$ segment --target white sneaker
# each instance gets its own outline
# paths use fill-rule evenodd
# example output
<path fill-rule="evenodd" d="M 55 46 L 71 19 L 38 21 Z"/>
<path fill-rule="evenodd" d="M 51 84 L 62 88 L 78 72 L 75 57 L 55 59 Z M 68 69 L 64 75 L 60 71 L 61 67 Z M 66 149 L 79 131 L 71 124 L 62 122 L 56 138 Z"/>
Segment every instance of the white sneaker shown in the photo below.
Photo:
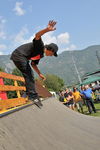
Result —
<path fill-rule="evenodd" d="M 43 105 L 39 99 L 34 99 L 33 101 L 35 105 L 37 105 L 40 109 Z"/>

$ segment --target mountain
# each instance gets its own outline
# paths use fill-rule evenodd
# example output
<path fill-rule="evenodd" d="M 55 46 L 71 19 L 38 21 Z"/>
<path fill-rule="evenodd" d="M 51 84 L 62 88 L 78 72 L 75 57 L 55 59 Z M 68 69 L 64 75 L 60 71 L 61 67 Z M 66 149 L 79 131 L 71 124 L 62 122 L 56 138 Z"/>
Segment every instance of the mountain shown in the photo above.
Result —
<path fill-rule="evenodd" d="M 77 72 L 79 72 L 79 75 L 82 79 L 82 77 L 85 73 L 93 71 L 97 69 L 100 69 L 100 63 L 99 65 L 100 59 L 100 45 L 94 45 L 82 50 L 69 51 L 65 51 L 58 56 L 57 58 L 51 57 L 45 57 L 42 59 L 41 60 L 38 66 L 40 69 L 42 73 L 47 74 L 54 74 L 60 77 L 64 80 L 67 85 L 70 85 L 75 84 L 79 82 L 79 78 L 78 77 Z M 5 69 L 6 72 L 10 72 L 14 69 L 14 65 L 10 59 L 10 55 L 0 55 L 0 67 L 6 68 Z"/>
<path fill-rule="evenodd" d="M 15 67 L 13 63 L 10 59 L 10 55 L 0 55 L 0 67 L 5 69 L 5 70 L 7 73 L 11 73 L 12 71 Z"/>

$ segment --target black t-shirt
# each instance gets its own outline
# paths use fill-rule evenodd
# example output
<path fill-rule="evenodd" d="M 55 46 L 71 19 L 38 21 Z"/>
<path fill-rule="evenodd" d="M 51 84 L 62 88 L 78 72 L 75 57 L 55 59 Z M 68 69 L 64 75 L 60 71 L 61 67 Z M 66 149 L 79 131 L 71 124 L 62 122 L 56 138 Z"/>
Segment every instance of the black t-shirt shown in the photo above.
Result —
<path fill-rule="evenodd" d="M 36 40 L 34 37 L 33 42 L 21 45 L 21 46 L 16 49 L 15 50 L 12 54 L 11 57 L 12 60 L 17 61 L 21 61 L 30 60 L 34 61 L 35 64 L 38 64 L 40 59 L 43 57 L 44 51 L 44 44 L 42 40 L 43 39 Z"/>
<path fill-rule="evenodd" d="M 66 98 L 69 97 L 69 93 L 65 92 L 67 93 L 64 93 L 64 97 Z"/>

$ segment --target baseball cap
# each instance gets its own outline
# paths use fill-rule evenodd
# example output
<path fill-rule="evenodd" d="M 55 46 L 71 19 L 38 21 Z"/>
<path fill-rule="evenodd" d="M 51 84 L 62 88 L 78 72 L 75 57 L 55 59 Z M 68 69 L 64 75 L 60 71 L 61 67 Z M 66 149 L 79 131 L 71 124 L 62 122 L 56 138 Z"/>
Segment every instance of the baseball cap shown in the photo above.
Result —
<path fill-rule="evenodd" d="M 54 43 L 50 43 L 52 44 L 45 45 L 45 49 L 46 48 L 49 50 L 54 52 L 54 56 L 57 57 L 58 56 L 57 52 L 58 50 L 58 46 Z"/>

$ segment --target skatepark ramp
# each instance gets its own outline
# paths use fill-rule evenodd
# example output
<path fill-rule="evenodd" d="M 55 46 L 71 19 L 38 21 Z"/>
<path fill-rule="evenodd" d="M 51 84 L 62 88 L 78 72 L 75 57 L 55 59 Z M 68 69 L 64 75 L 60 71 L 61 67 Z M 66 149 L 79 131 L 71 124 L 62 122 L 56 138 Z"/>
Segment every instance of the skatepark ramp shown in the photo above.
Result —
<path fill-rule="evenodd" d="M 60 102 L 53 98 L 46 99 L 48 100 L 43 101 L 43 107 L 40 109 L 34 105 L 28 107 L 19 111 L 15 112 L 4 117 L 0 118 L 0 150 L 100 150 L 100 118 L 88 116 L 75 112 L 66 107 L 60 103 Z"/>

